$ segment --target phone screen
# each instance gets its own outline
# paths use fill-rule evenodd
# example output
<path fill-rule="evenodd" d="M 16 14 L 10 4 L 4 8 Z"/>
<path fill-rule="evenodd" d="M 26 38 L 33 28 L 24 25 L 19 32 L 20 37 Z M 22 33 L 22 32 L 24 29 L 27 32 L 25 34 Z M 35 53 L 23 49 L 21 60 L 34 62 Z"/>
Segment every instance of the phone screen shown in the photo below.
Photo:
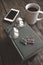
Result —
<path fill-rule="evenodd" d="M 17 12 L 18 11 L 15 11 L 11 10 L 9 14 L 8 14 L 6 18 L 11 19 L 12 19 L 16 16 Z"/>

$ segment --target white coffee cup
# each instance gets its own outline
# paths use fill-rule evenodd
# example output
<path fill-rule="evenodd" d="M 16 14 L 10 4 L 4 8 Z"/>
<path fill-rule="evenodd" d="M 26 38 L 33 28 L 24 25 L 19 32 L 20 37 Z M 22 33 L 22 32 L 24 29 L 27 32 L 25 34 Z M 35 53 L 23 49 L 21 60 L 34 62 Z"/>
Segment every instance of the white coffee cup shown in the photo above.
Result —
<path fill-rule="evenodd" d="M 25 6 L 26 14 L 25 16 L 28 24 L 35 24 L 37 21 L 38 19 L 38 21 L 43 19 L 43 16 L 42 18 L 38 18 L 39 13 L 43 14 L 43 11 L 40 10 L 40 6 L 38 4 L 34 3 L 30 3 Z"/>

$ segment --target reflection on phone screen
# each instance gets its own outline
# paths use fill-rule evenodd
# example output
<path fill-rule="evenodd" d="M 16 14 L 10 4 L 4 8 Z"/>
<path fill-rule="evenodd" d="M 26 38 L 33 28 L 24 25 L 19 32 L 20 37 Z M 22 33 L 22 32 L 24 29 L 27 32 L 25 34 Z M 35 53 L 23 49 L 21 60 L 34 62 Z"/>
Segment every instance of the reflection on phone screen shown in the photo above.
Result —
<path fill-rule="evenodd" d="M 12 19 L 16 16 L 17 12 L 12 10 L 11 11 L 6 18 Z"/>

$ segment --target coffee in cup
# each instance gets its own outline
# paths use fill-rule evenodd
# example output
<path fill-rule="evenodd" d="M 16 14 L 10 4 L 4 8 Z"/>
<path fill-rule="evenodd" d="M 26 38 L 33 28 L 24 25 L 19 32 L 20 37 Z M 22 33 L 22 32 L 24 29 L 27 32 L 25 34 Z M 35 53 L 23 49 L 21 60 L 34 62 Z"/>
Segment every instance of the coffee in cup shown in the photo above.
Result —
<path fill-rule="evenodd" d="M 43 11 L 39 10 L 41 9 L 39 5 L 35 3 L 30 3 L 25 6 L 26 14 L 25 16 L 26 18 L 27 23 L 32 25 L 33 24 L 34 24 L 38 21 L 36 20 L 41 20 L 43 18 L 38 18 L 39 14 L 39 13 L 43 14 Z"/>

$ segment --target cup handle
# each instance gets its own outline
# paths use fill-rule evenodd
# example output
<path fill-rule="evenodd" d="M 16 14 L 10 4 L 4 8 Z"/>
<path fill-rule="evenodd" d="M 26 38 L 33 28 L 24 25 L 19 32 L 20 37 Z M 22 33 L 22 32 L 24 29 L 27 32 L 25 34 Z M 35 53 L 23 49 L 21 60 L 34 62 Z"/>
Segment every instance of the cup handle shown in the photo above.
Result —
<path fill-rule="evenodd" d="M 37 18 L 38 22 L 39 21 L 43 19 L 43 17 L 41 18 Z M 43 11 L 39 11 L 39 13 L 43 14 Z"/>

